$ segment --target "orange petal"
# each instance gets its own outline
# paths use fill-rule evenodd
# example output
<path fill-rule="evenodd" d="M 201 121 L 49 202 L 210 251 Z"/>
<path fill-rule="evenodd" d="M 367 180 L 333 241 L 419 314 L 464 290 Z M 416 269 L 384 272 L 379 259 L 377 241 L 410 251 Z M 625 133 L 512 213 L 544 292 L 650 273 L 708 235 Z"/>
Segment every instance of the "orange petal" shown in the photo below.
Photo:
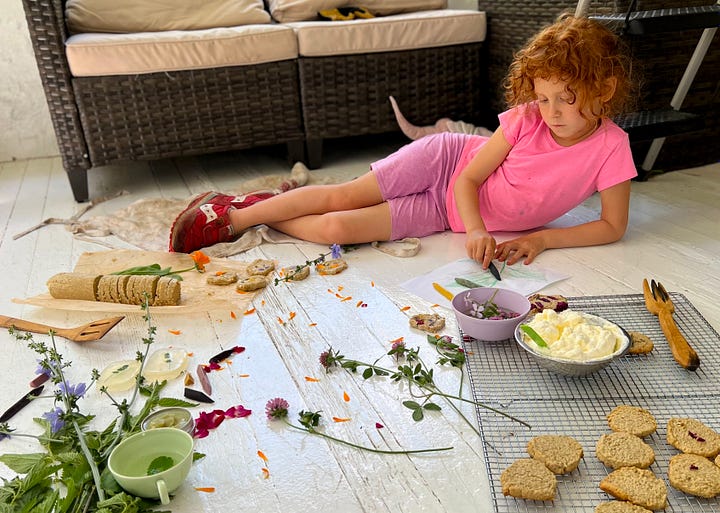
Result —
<path fill-rule="evenodd" d="M 406 311 L 410 309 L 412 307 L 408 306 L 405 306 L 401 308 L 401 311 Z"/>
<path fill-rule="evenodd" d="M 196 492 L 197 491 L 209 493 L 214 493 L 215 491 L 215 487 L 195 487 Z"/>
<path fill-rule="evenodd" d="M 263 461 L 267 462 L 268 460 L 268 458 L 266 456 L 262 451 L 258 450 L 257 453 L 258 457 L 260 457 Z"/>
<path fill-rule="evenodd" d="M 401 342 L 405 339 L 402 336 L 390 341 L 391 344 L 398 343 L 396 342 Z"/>
<path fill-rule="evenodd" d="M 320 380 L 320 379 L 308 376 L 305 376 L 304 379 L 308 382 L 319 382 Z"/>
<path fill-rule="evenodd" d="M 341 302 L 343 302 L 348 301 L 352 299 L 352 296 L 348 296 L 343 298 L 342 298 Z"/>
<path fill-rule="evenodd" d="M 261 306 L 264 306 L 265 304 L 265 300 L 263 300 L 265 299 L 261 300 Z"/>
<path fill-rule="evenodd" d="M 279 323 L 279 324 L 284 325 L 285 323 L 285 322 L 281 317 L 277 317 L 277 319 Z"/>
<path fill-rule="evenodd" d="M 332 420 L 337 423 L 343 422 L 347 422 L 351 420 L 351 418 L 346 418 L 332 417 Z"/>
<path fill-rule="evenodd" d="M 311 323 L 307 326 L 312 327 L 317 326 L 317 323 Z"/>
<path fill-rule="evenodd" d="M 431 308 L 434 308 L 440 306 L 440 305 L 436 303 L 432 305 L 431 304 Z"/>
<path fill-rule="evenodd" d="M 270 473 L 268 469 L 263 467 L 264 468 L 261 468 L 263 474 L 263 478 L 265 479 L 269 479 L 270 475 Z"/>
<path fill-rule="evenodd" d="M 333 293 L 335 292 L 331 289 L 327 289 L 327 292 L 332 293 Z"/>
<path fill-rule="evenodd" d="M 362 304 L 363 303 L 361 299 L 360 302 L 359 300 L 356 304 L 356 307 L 360 307 Z"/>
<path fill-rule="evenodd" d="M 250 315 L 254 313 L 255 313 L 256 309 L 255 308 L 251 308 L 251 309 L 245 311 L 243 315 Z"/>
<path fill-rule="evenodd" d="M 194 353 L 192 352 L 188 352 L 186 353 L 188 357 L 193 357 L 194 355 Z"/>
<path fill-rule="evenodd" d="M 375 287 L 374 281 L 371 281 L 371 287 Z"/>
<path fill-rule="evenodd" d="M 174 335 L 179 335 L 181 334 L 181 330 L 173 330 L 169 329 L 168 332 Z"/>
<path fill-rule="evenodd" d="M 245 378 L 249 377 L 249 374 L 239 374 L 238 377 Z"/>
<path fill-rule="evenodd" d="M 292 312 L 292 310 L 289 314 L 289 320 L 291 320 L 296 316 L 296 312 Z"/>
<path fill-rule="evenodd" d="M 342 299 L 342 297 L 339 293 L 335 293 L 335 296 L 338 298 Z"/>
<path fill-rule="evenodd" d="M 237 319 L 237 316 L 234 311 L 231 311 L 230 314 L 233 319 Z"/>
<path fill-rule="evenodd" d="M 343 398 L 345 402 L 349 402 L 350 400 L 350 399 L 349 395 L 345 392 L 343 392 Z"/>
<path fill-rule="evenodd" d="M 342 291 L 344 287 L 341 285 L 339 285 L 337 290 L 340 291 Z"/>
<path fill-rule="evenodd" d="M 215 275 L 217 276 L 221 276 L 227 273 L 225 272 L 227 271 L 216 271 Z"/>

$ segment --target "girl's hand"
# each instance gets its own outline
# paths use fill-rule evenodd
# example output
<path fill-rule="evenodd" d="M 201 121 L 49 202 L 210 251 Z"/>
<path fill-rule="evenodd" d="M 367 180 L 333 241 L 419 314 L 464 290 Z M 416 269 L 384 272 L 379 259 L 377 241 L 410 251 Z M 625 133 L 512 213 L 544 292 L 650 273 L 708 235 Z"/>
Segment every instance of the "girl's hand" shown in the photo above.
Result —
<path fill-rule="evenodd" d="M 527 265 L 531 263 L 535 258 L 539 254 L 547 248 L 544 239 L 537 233 L 519 237 L 499 244 L 495 252 L 495 258 L 502 262 L 505 261 L 509 265 L 513 265 L 525 256 L 523 263 Z"/>
<path fill-rule="evenodd" d="M 496 240 L 487 231 L 481 230 L 475 230 L 467 233 L 465 246 L 468 256 L 482 265 L 483 269 L 487 269 L 494 256 L 496 248 Z"/>

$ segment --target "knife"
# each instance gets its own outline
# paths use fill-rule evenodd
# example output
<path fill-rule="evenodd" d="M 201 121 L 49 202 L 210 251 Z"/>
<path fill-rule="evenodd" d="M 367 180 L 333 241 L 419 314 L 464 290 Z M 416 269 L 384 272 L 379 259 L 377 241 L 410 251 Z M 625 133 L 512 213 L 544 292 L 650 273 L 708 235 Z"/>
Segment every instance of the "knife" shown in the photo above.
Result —
<path fill-rule="evenodd" d="M 489 265 L 488 269 L 497 281 L 502 281 L 499 270 L 497 268 L 493 262 L 491 261 Z"/>
<path fill-rule="evenodd" d="M 0 416 L 0 423 L 7 422 L 16 414 L 20 411 L 44 390 L 44 385 L 40 385 L 32 390 L 21 398 L 1 415 Z"/>

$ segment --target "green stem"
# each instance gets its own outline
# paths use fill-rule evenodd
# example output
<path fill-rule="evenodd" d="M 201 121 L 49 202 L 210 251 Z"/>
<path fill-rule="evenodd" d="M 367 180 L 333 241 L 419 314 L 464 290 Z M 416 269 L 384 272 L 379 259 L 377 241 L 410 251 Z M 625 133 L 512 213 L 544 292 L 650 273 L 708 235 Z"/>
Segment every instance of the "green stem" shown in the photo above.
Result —
<path fill-rule="evenodd" d="M 286 425 L 294 429 L 325 438 L 351 447 L 370 452 L 382 454 L 415 454 L 424 453 L 445 451 L 453 449 L 453 447 L 434 448 L 430 449 L 412 450 L 406 450 L 398 451 L 377 449 L 363 446 L 352 443 L 315 430 L 294 425 L 285 419 L 283 419 Z"/>
<path fill-rule="evenodd" d="M 13 431 L 0 430 L 0 434 L 8 435 L 10 437 L 19 437 L 32 438 L 37 440 L 41 442 L 56 443 L 62 443 L 66 441 L 64 440 L 28 434 L 21 433 L 17 433 Z"/>

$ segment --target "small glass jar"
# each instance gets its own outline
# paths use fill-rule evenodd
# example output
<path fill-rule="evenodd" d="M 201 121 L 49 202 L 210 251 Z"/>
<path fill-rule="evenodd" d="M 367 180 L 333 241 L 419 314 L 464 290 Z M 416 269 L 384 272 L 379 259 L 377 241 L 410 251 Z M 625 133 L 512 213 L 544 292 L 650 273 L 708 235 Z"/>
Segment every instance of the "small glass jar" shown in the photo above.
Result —
<path fill-rule="evenodd" d="M 190 411 L 184 408 L 176 407 L 171 407 L 158 410 L 148 415 L 143 421 L 141 427 L 143 431 L 158 428 L 167 427 L 171 427 L 183 430 L 192 436 L 194 431 L 195 423 Z"/>

